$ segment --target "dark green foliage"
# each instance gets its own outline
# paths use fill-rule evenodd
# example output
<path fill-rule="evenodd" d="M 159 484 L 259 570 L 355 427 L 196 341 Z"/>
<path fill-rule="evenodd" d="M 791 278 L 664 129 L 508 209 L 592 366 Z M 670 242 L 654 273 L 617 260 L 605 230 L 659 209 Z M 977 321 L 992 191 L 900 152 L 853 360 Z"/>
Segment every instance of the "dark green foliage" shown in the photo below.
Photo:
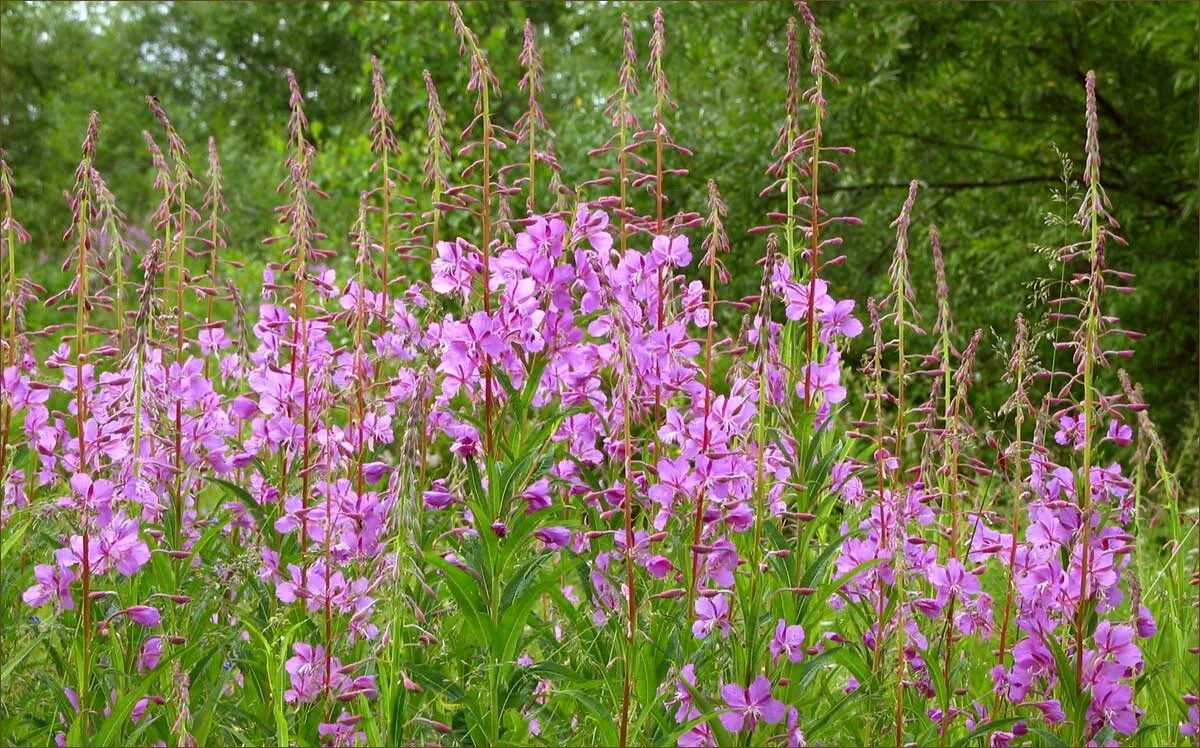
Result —
<path fill-rule="evenodd" d="M 1098 73 L 1105 180 L 1131 247 L 1111 250 L 1110 265 L 1136 273 L 1137 296 L 1117 299 L 1113 310 L 1128 327 L 1148 333 L 1129 367 L 1174 445 L 1191 432 L 1197 362 L 1197 8 L 1192 3 L 819 3 L 832 70 L 843 82 L 831 90 L 826 142 L 856 147 L 843 172 L 821 186 L 830 212 L 860 216 L 865 224 L 845 231 L 848 262 L 828 273 L 835 296 L 862 299 L 883 289 L 890 246 L 889 221 L 910 177 L 923 182 L 922 220 L 941 229 L 960 332 L 982 327 L 1008 339 L 1016 312 L 1036 320 L 1045 310 L 1043 294 L 1028 279 L 1060 276 L 1033 248 L 1069 238 L 1041 224 L 1050 190 L 1061 187 L 1058 148 L 1079 165 L 1083 71 Z M 105 132 L 99 165 L 132 224 L 152 232 L 146 221 L 157 200 L 140 131 L 156 129 L 143 95 L 158 95 L 199 158 L 206 135 L 216 136 L 226 171 L 232 258 L 246 261 L 246 288 L 266 261 L 258 240 L 272 233 L 288 99 L 282 70 L 292 67 L 305 90 L 319 158 L 314 176 L 332 195 L 317 208 L 324 230 L 337 239 L 351 226 L 368 164 L 369 59 L 373 53 L 383 61 L 403 152 L 398 168 L 419 180 L 425 117 L 421 68 L 430 69 L 448 112 L 451 145 L 472 111 L 450 21 L 443 3 L 5 3 L 0 14 L 0 146 L 8 150 L 17 183 L 16 215 L 33 233 L 31 254 L 17 263 L 51 288 L 69 215 L 64 201 L 89 109 L 100 111 Z M 666 122 L 677 141 L 695 150 L 688 177 L 668 177 L 665 188 L 677 207 L 702 207 L 705 181 L 715 177 L 732 209 L 727 221 L 734 249 L 728 259 L 736 292 L 755 292 L 761 241 L 745 234 L 774 205 L 757 196 L 783 109 L 784 27 L 791 3 L 667 3 L 667 72 L 678 107 Z M 640 57 L 645 58 L 652 8 L 642 3 L 512 3 L 470 3 L 464 11 L 491 53 L 503 93 L 496 121 L 510 126 L 522 112 L 517 57 L 525 15 L 535 20 L 546 68 L 544 105 L 567 184 L 594 178 L 600 164 L 583 156 L 610 134 L 602 100 L 615 87 L 620 48 L 620 12 L 631 13 Z M 1003 400 L 999 381 L 1004 359 L 986 340 L 980 354 L 979 412 L 989 415 Z M 915 239 L 914 284 L 932 288 L 932 262 Z M 34 307 L 29 326 L 45 325 L 51 312 Z M 652 101 L 645 95 L 638 111 L 646 116 Z"/>

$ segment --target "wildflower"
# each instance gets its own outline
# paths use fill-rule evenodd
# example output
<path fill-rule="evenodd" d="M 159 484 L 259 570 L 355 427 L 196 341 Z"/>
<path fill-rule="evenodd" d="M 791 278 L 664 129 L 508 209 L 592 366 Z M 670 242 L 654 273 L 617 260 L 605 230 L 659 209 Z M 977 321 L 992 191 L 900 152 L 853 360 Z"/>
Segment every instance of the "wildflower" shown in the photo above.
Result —
<path fill-rule="evenodd" d="M 1071 444 L 1076 451 L 1083 449 L 1086 438 L 1086 425 L 1082 415 L 1077 418 L 1070 415 L 1062 415 L 1059 420 L 1059 428 L 1054 435 L 1055 442 L 1061 445 Z"/>
<path fill-rule="evenodd" d="M 1155 635 L 1157 631 L 1157 624 L 1151 612 L 1145 605 L 1140 605 L 1138 611 L 1136 618 L 1136 627 L 1139 638 L 1149 638 Z"/>
<path fill-rule="evenodd" d="M 472 245 L 460 237 L 454 243 L 439 241 L 436 247 L 437 256 L 431 264 L 432 277 L 431 286 L 435 292 L 445 295 L 458 295 L 465 301 L 470 294 L 472 273 L 477 263 L 477 256 Z"/>
<path fill-rule="evenodd" d="M 143 605 L 135 605 L 126 609 L 124 612 L 133 622 L 145 627 L 153 627 L 159 625 L 161 617 L 160 613 L 156 608 Z"/>
<path fill-rule="evenodd" d="M 451 492 L 446 489 L 445 481 L 442 479 L 435 479 L 432 483 L 431 488 L 423 492 L 423 498 L 425 505 L 431 509 L 438 510 L 443 509 L 455 502 L 455 498 Z"/>
<path fill-rule="evenodd" d="M 1129 425 L 1121 423 L 1115 419 L 1111 419 L 1108 428 L 1105 439 L 1112 441 L 1118 446 L 1124 447 L 1132 443 L 1132 438 L 1133 434 L 1132 429 Z"/>
<path fill-rule="evenodd" d="M 1130 735 L 1137 731 L 1137 716 L 1132 701 L 1132 690 L 1130 686 L 1103 678 L 1093 687 L 1091 704 L 1088 709 L 1088 717 L 1095 724 L 1100 725 L 1107 724 L 1120 734 Z"/>
<path fill-rule="evenodd" d="M 776 665 L 785 653 L 790 663 L 800 663 L 804 657 L 804 647 L 805 633 L 803 628 L 799 625 L 788 625 L 784 619 L 779 619 L 776 626 L 773 639 L 770 643 L 769 648 Z"/>
<path fill-rule="evenodd" d="M 702 715 L 693 703 L 692 690 L 696 685 L 695 666 L 689 663 L 680 668 L 679 677 L 675 680 L 676 688 L 674 697 L 667 704 L 678 704 L 674 718 L 677 723 L 684 723 Z"/>
<path fill-rule="evenodd" d="M 707 722 L 703 722 L 682 734 L 677 741 L 677 745 L 681 748 L 715 748 L 718 744 L 711 728 Z"/>
<path fill-rule="evenodd" d="M 847 390 L 841 383 L 840 356 L 836 348 L 831 347 L 824 361 L 805 364 L 803 373 L 796 385 L 797 395 L 803 398 L 808 398 L 814 393 L 820 393 L 823 397 L 823 404 L 836 404 L 842 402 L 847 397 Z"/>
<path fill-rule="evenodd" d="M 981 588 L 978 578 L 969 572 L 957 558 L 950 558 L 944 567 L 936 564 L 931 567 L 928 572 L 928 579 L 936 591 L 938 604 L 944 605 L 952 598 L 960 598 L 964 595 L 973 595 L 979 593 Z"/>
<path fill-rule="evenodd" d="M 1066 717 L 1059 700 L 1055 699 L 1033 702 L 1033 706 L 1039 710 L 1048 724 L 1054 725 L 1064 721 Z"/>
<path fill-rule="evenodd" d="M 231 346 L 233 342 L 225 332 L 223 326 L 203 327 L 197 334 L 197 340 L 201 353 L 206 356 Z"/>
<path fill-rule="evenodd" d="M 318 734 L 322 739 L 323 743 L 330 746 L 353 746 L 366 744 L 366 733 L 356 729 L 356 725 L 361 721 L 361 717 L 347 713 L 343 708 L 337 720 L 331 723 L 322 723 L 317 726 Z"/>
<path fill-rule="evenodd" d="M 832 307 L 820 314 L 818 318 L 821 325 L 819 337 L 820 341 L 827 344 L 831 341 L 833 335 L 841 335 L 848 338 L 857 337 L 864 329 L 862 323 L 851 315 L 856 303 L 852 300 L 844 300 L 835 302 Z"/>
<path fill-rule="evenodd" d="M 667 558 L 661 555 L 653 555 L 646 560 L 644 565 L 648 572 L 654 577 L 658 579 L 664 579 L 674 567 L 671 561 Z"/>
<path fill-rule="evenodd" d="M 30 587 L 23 593 L 22 598 L 24 602 L 32 607 L 37 608 L 53 600 L 57 609 L 74 610 L 74 602 L 70 592 L 71 584 L 77 579 L 77 575 L 69 568 L 58 564 L 50 565 L 39 564 L 34 567 L 35 584 Z"/>
<path fill-rule="evenodd" d="M 1179 724 L 1179 730 L 1181 734 L 1194 738 L 1200 735 L 1200 698 L 1193 694 L 1188 693 L 1184 697 L 1184 702 L 1189 706 L 1187 714 L 1187 721 Z"/>
<path fill-rule="evenodd" d="M 720 630 L 722 637 L 727 637 L 730 631 L 729 604 L 724 595 L 718 594 L 709 597 L 701 597 L 695 601 L 694 606 L 697 619 L 692 626 L 693 635 L 698 639 L 706 638 L 716 628 Z"/>
<path fill-rule="evenodd" d="M 682 235 L 670 237 L 660 235 L 653 238 L 651 255 L 659 265 L 665 265 L 678 268 L 685 267 L 691 262 L 692 257 L 689 247 L 689 241 L 687 236 Z"/>
<path fill-rule="evenodd" d="M 728 708 L 722 712 L 719 718 L 722 725 L 727 731 L 735 733 L 743 731 L 753 732 L 760 719 L 772 725 L 783 720 L 785 713 L 784 703 L 771 697 L 771 683 L 765 676 L 758 675 L 748 687 L 744 688 L 736 684 L 727 684 L 721 688 L 722 697 Z"/>
<path fill-rule="evenodd" d="M 301 642 L 293 644 L 294 656 L 285 661 L 285 669 L 290 679 L 290 687 L 285 691 L 284 698 L 288 703 L 297 702 L 305 703 L 316 700 L 321 690 L 320 678 L 324 668 L 325 649 L 320 645 L 314 646 Z"/>
<path fill-rule="evenodd" d="M 1110 657 L 1121 666 L 1130 668 L 1140 666 L 1142 662 L 1141 652 L 1134 642 L 1134 629 L 1127 625 L 1120 625 L 1114 626 L 1107 620 L 1103 620 L 1098 623 L 1093 637 L 1098 656 L 1102 658 Z"/>
<path fill-rule="evenodd" d="M 100 531 L 98 542 L 97 565 L 92 568 L 95 573 L 100 573 L 109 568 L 114 568 L 125 576 L 131 576 L 150 560 L 150 552 L 148 546 L 138 535 L 137 521 L 118 518 L 113 519 L 111 524 Z"/>
<path fill-rule="evenodd" d="M 534 536 L 548 547 L 553 548 L 561 548 L 567 545 L 570 541 L 571 535 L 571 531 L 567 528 L 559 526 L 540 528 L 534 532 Z"/>
<path fill-rule="evenodd" d="M 789 707 L 787 715 L 785 740 L 787 748 L 804 748 L 808 745 L 806 738 L 799 727 L 799 710 L 795 707 Z"/>
<path fill-rule="evenodd" d="M 610 251 L 613 245 L 613 238 L 606 230 L 609 223 L 609 216 L 603 210 L 589 211 L 586 206 L 581 205 L 577 211 L 573 227 L 573 231 L 576 237 L 585 237 L 594 251 L 604 254 Z"/>
<path fill-rule="evenodd" d="M 140 646 L 137 662 L 137 666 L 139 674 L 144 674 L 158 666 L 162 653 L 162 639 L 156 636 L 150 637 Z"/>

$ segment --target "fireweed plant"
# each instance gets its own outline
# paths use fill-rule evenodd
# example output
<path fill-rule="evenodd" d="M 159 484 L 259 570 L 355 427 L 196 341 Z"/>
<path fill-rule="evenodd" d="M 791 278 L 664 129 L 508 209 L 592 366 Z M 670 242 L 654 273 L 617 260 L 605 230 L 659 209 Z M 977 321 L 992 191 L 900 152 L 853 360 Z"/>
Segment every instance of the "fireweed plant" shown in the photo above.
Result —
<path fill-rule="evenodd" d="M 324 225 L 302 85 L 289 71 L 287 137 L 277 230 L 263 242 L 274 255 L 253 291 L 228 280 L 225 177 L 213 138 L 201 171 L 161 103 L 149 97 L 148 178 L 160 198 L 145 232 L 131 225 L 102 177 L 101 116 L 90 116 L 69 200 L 64 287 L 48 294 L 21 274 L 33 261 L 21 223 L 19 179 L 0 158 L 3 270 L 0 551 L 4 743 L 72 745 L 934 745 L 1200 745 L 1196 655 L 1196 522 L 1179 508 L 1179 485 L 1137 384 L 1115 366 L 1135 338 L 1109 311 L 1110 294 L 1131 292 L 1114 211 L 1103 188 L 1094 74 L 1085 79 L 1085 162 L 1072 240 L 1052 256 L 1062 280 L 1045 320 L 1017 317 L 1011 341 L 956 329 L 941 236 L 928 229 L 936 284 L 929 306 L 912 282 L 922 198 L 915 180 L 898 211 L 886 294 L 861 304 L 832 296 L 828 270 L 856 260 L 838 252 L 855 218 L 831 214 L 822 193 L 854 152 L 825 130 L 833 82 L 818 21 L 802 1 L 787 28 L 779 134 L 766 171 L 756 294 L 722 299 L 730 241 L 720 186 L 709 181 L 706 205 L 676 206 L 668 191 L 690 149 L 672 139 L 666 14 L 653 12 L 643 68 L 633 21 L 623 17 L 617 86 L 604 112 L 613 134 L 593 151 L 597 178 L 568 187 L 541 106 L 544 67 L 531 22 L 521 43 L 520 118 L 509 128 L 497 118 L 503 90 L 482 43 L 453 2 L 449 10 L 475 107 L 457 142 L 429 71 L 422 80 L 429 107 L 420 178 L 406 176 L 382 61 L 371 59 L 366 127 L 375 161 L 345 226 Z M 971 411 L 976 358 L 993 343 L 1008 360 L 1009 400 L 990 420 Z M 64 321 L 28 330 L 25 310 L 44 302 Z M 866 352 L 857 368 L 845 356 L 852 344 Z"/>

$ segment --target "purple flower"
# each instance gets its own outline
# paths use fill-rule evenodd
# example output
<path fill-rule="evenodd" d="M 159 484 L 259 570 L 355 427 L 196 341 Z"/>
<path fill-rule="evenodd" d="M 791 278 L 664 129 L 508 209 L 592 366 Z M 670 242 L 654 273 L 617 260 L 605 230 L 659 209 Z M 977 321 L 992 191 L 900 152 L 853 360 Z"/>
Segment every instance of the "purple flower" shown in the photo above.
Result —
<path fill-rule="evenodd" d="M 586 237 L 593 250 L 600 253 L 607 253 L 613 247 L 613 238 L 606 230 L 609 223 L 609 216 L 603 210 L 589 211 L 586 206 L 580 205 L 577 211 L 573 227 L 574 234 L 578 237 Z"/>
<path fill-rule="evenodd" d="M 646 560 L 644 565 L 647 571 L 654 577 L 658 579 L 664 579 L 674 567 L 669 559 L 661 555 L 653 555 Z"/>
<path fill-rule="evenodd" d="M 718 744 L 711 728 L 707 722 L 703 722 L 684 733 L 678 738 L 677 745 L 680 748 L 715 748 Z"/>
<path fill-rule="evenodd" d="M 38 608 L 53 599 L 57 608 L 70 610 L 74 608 L 74 603 L 70 593 L 71 583 L 77 579 L 77 575 L 70 569 L 58 564 L 52 565 L 37 565 L 34 570 L 35 584 L 30 587 L 23 593 L 22 598 L 30 607 Z"/>
<path fill-rule="evenodd" d="M 783 293 L 787 303 L 785 313 L 788 320 L 807 320 L 809 306 L 810 286 L 808 282 L 798 283 L 787 281 L 783 289 Z M 814 313 L 821 314 L 830 311 L 835 307 L 835 302 L 827 293 L 828 286 L 827 282 L 818 278 L 812 285 L 815 290 L 813 303 Z M 780 264 L 779 269 L 785 269 L 787 264 Z M 789 270 L 786 274 L 791 275 Z"/>
<path fill-rule="evenodd" d="M 111 524 L 100 532 L 97 553 L 99 564 L 92 570 L 99 574 L 111 567 L 117 569 L 123 576 L 131 576 L 150 560 L 150 552 L 146 543 L 140 539 L 136 521 L 114 518 Z"/>
<path fill-rule="evenodd" d="M 318 733 L 326 745 L 333 746 L 353 746 L 366 744 L 366 733 L 356 729 L 356 725 L 361 721 L 361 717 L 350 714 L 343 709 L 335 722 L 329 723 L 322 723 L 318 725 Z"/>
<path fill-rule="evenodd" d="M 1136 620 L 1136 627 L 1139 638 L 1149 638 L 1155 635 L 1157 631 L 1157 624 L 1151 612 L 1145 605 L 1140 605 Z"/>
<path fill-rule="evenodd" d="M 1105 439 L 1112 441 L 1119 446 L 1127 446 L 1132 443 L 1132 437 L 1133 433 L 1130 426 L 1121 423 L 1115 419 L 1111 419 L 1109 425 Z"/>
<path fill-rule="evenodd" d="M 717 594 L 710 597 L 702 597 L 696 600 L 694 604 L 697 619 L 692 626 L 693 635 L 698 639 L 706 638 L 716 628 L 720 629 L 722 637 L 727 637 L 730 631 L 729 610 L 729 604 L 723 594 Z"/>
<path fill-rule="evenodd" d="M 432 482 L 430 489 L 423 492 L 423 498 L 425 505 L 431 509 L 437 510 L 441 510 L 454 503 L 455 499 L 454 495 L 447 489 L 443 479 L 437 479 Z"/>
<path fill-rule="evenodd" d="M 140 648 L 137 663 L 138 672 L 142 674 L 157 667 L 162 655 L 162 638 L 155 636 L 147 639 Z"/>
<path fill-rule="evenodd" d="M 571 536 L 571 532 L 568 528 L 559 526 L 553 526 L 538 529 L 534 532 L 534 536 L 540 541 L 551 548 L 560 548 L 565 546 L 569 543 Z"/>
<path fill-rule="evenodd" d="M 727 684 L 721 688 L 722 697 L 728 707 L 719 717 L 722 726 L 728 731 L 734 733 L 744 731 L 752 733 L 761 719 L 771 725 L 779 722 L 785 717 L 785 708 L 782 702 L 771 697 L 771 683 L 765 676 L 758 675 L 747 689 L 735 684 Z"/>
<path fill-rule="evenodd" d="M 1069 415 L 1063 415 L 1059 420 L 1059 429 L 1054 435 L 1055 442 L 1061 445 L 1071 444 L 1075 450 L 1082 450 L 1086 439 L 1086 425 L 1083 417 L 1076 418 Z"/>
<path fill-rule="evenodd" d="M 962 562 L 956 558 L 950 558 L 945 567 L 936 564 L 928 569 L 928 578 L 936 593 L 936 598 L 939 605 L 944 605 L 952 598 L 960 598 L 964 595 L 973 595 L 980 592 L 980 581 L 966 569 Z"/>
<path fill-rule="evenodd" d="M 813 362 L 805 365 L 803 369 L 803 373 L 796 385 L 797 394 L 802 398 L 817 393 L 822 394 L 824 404 L 836 404 L 842 402 L 847 397 L 847 390 L 840 382 L 841 373 L 840 356 L 836 348 L 831 347 L 824 361 L 820 363 Z"/>
<path fill-rule="evenodd" d="M 691 720 L 701 715 L 700 711 L 694 706 L 691 691 L 688 687 L 694 688 L 696 684 L 696 678 L 694 665 L 686 663 L 680 671 L 680 677 L 675 682 L 676 691 L 674 697 L 666 703 L 678 705 L 674 718 L 677 723 L 683 723 Z"/>
<path fill-rule="evenodd" d="M 1130 735 L 1137 731 L 1137 717 L 1132 702 L 1132 689 L 1128 685 L 1103 679 L 1093 687 L 1093 699 L 1088 710 L 1088 716 L 1094 724 L 1109 724 L 1116 732 L 1126 735 Z"/>
<path fill-rule="evenodd" d="M 320 693 L 325 654 L 324 648 L 320 645 L 314 646 L 298 641 L 293 647 L 295 655 L 285 662 L 285 670 L 290 678 L 290 688 L 285 691 L 284 698 L 289 703 L 297 702 L 306 703 L 316 700 Z"/>
<path fill-rule="evenodd" d="M 156 626 L 160 623 L 161 617 L 160 613 L 155 607 L 140 605 L 135 605 L 125 609 L 124 612 L 133 622 L 145 627 L 152 627 Z"/>
<path fill-rule="evenodd" d="M 549 508 L 552 504 L 549 481 L 543 477 L 531 485 L 521 494 L 521 498 L 525 500 L 527 513 Z"/>
<path fill-rule="evenodd" d="M 432 277 L 431 286 L 435 292 L 445 295 L 457 294 L 465 301 L 470 295 L 472 272 L 477 261 L 477 256 L 472 245 L 462 238 L 457 238 L 453 244 L 445 241 L 439 241 L 436 246 L 437 256 L 431 263 Z"/>
<path fill-rule="evenodd" d="M 63 500 L 68 505 L 73 505 L 85 510 L 96 513 L 102 518 L 106 518 L 114 495 L 114 484 L 109 480 L 105 479 L 93 480 L 90 475 L 83 473 L 76 473 L 71 478 L 69 482 L 77 497 L 73 500 Z M 102 524 L 108 520 L 102 519 Z"/>
<path fill-rule="evenodd" d="M 670 237 L 660 235 L 653 238 L 651 254 L 659 265 L 668 265 L 674 267 L 685 267 L 691 262 L 692 256 L 689 249 L 689 241 L 687 236 L 682 235 Z"/>
<path fill-rule="evenodd" d="M 214 352 L 217 352 L 232 345 L 232 341 L 227 335 L 223 327 L 218 325 L 214 327 L 207 327 L 200 330 L 197 334 L 197 340 L 201 353 L 206 356 Z"/>
<path fill-rule="evenodd" d="M 1179 730 L 1182 735 L 1190 736 L 1194 738 L 1200 734 L 1200 700 L 1196 695 L 1188 693 L 1184 697 L 1185 704 L 1189 705 L 1187 716 L 1187 721 L 1179 724 Z"/>
<path fill-rule="evenodd" d="M 862 323 L 851 315 L 856 303 L 852 300 L 843 300 L 835 303 L 833 307 L 821 313 L 818 318 L 821 324 L 819 339 L 824 343 L 828 344 L 832 336 L 836 334 L 850 338 L 859 336 L 864 329 Z"/>
<path fill-rule="evenodd" d="M 1097 626 L 1093 638 L 1099 656 L 1105 658 L 1110 657 L 1123 667 L 1131 668 L 1139 666 L 1142 662 L 1140 650 L 1134 642 L 1134 629 L 1127 625 L 1120 625 L 1114 626 L 1107 620 L 1102 620 Z"/>
<path fill-rule="evenodd" d="M 732 542 L 725 538 L 721 538 L 712 545 L 712 551 L 707 555 L 706 566 L 706 573 L 713 583 L 720 587 L 731 587 L 734 582 L 734 571 L 740 563 L 740 559 Z"/>
<path fill-rule="evenodd" d="M 788 625 L 784 619 L 778 619 L 773 638 L 769 646 L 770 651 L 774 657 L 774 661 L 777 665 L 785 652 L 790 663 L 800 663 L 804 657 L 804 647 L 805 633 L 803 628 L 799 625 Z"/>
<path fill-rule="evenodd" d="M 786 727 L 786 744 L 787 748 L 804 748 L 808 745 L 806 738 L 799 727 L 799 710 L 795 707 L 788 707 Z"/>
<path fill-rule="evenodd" d="M 1031 704 L 1042 713 L 1044 718 L 1049 725 L 1055 725 L 1065 720 L 1065 714 L 1058 699 L 1054 699 L 1035 702 Z"/>

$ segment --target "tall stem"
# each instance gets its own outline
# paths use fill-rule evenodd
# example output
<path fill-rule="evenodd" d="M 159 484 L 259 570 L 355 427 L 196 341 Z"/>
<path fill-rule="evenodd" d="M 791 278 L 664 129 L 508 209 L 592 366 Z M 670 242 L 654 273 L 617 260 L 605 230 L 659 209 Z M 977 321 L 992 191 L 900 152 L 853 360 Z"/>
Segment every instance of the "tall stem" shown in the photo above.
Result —
<path fill-rule="evenodd" d="M 382 196 L 383 209 L 382 224 L 382 287 L 385 303 L 390 292 L 390 280 L 388 267 L 390 251 L 391 185 L 389 169 L 389 158 L 390 144 L 385 142 L 382 157 L 382 171 L 383 175 Z M 387 316 L 386 309 L 379 322 L 381 336 L 386 330 Z"/>
<path fill-rule="evenodd" d="M 175 361 L 182 369 L 184 344 L 184 294 L 186 247 L 186 217 L 187 213 L 186 192 L 186 174 L 181 167 L 177 176 L 177 186 L 179 190 L 179 211 L 177 221 L 177 238 L 175 250 L 176 288 L 176 338 Z M 173 546 L 176 550 L 181 549 L 183 509 L 182 408 L 182 401 L 176 397 L 174 411 L 174 447 Z"/>
<path fill-rule="evenodd" d="M 624 445 L 623 466 L 625 553 L 626 582 L 628 590 L 627 601 L 626 653 L 625 658 L 619 745 L 624 748 L 628 745 L 628 730 L 634 658 L 635 639 L 637 627 L 637 606 L 633 551 L 634 541 L 632 507 L 632 442 L 631 423 L 632 419 L 630 389 L 631 375 L 627 342 L 623 359 L 624 377 L 623 389 L 624 409 L 623 429 Z"/>
<path fill-rule="evenodd" d="M 492 126 L 489 97 L 489 85 L 486 79 L 481 82 L 480 88 L 482 107 L 482 132 L 483 136 L 481 216 L 482 224 L 483 294 L 483 311 L 490 316 L 491 312 L 490 287 L 490 258 L 491 222 L 490 209 L 492 176 L 491 171 L 491 152 Z M 485 443 L 486 451 L 489 456 L 494 455 L 493 442 L 493 393 L 491 367 L 492 363 L 490 355 L 484 352 L 485 404 Z"/>
<path fill-rule="evenodd" d="M 1098 274 L 1097 270 L 1100 235 L 1099 216 L 1096 206 L 1100 198 L 1095 180 L 1089 188 L 1089 226 L 1090 230 L 1089 259 L 1091 274 L 1085 324 L 1085 332 L 1081 354 L 1084 368 L 1082 417 L 1084 434 L 1082 461 L 1077 494 L 1082 506 L 1082 544 L 1080 596 L 1075 618 L 1075 665 L 1077 682 L 1082 682 L 1084 645 L 1089 589 L 1091 526 L 1092 506 L 1090 484 L 1090 472 L 1092 461 L 1092 442 L 1093 414 L 1095 397 L 1094 380 L 1094 353 L 1097 343 L 1098 329 Z"/>
<path fill-rule="evenodd" d="M 87 237 L 89 229 L 87 218 L 90 209 L 88 196 L 84 194 L 80 207 L 77 227 L 78 239 L 78 281 L 76 331 L 76 409 L 79 458 L 78 471 L 84 474 L 88 469 L 85 427 L 87 412 L 84 379 L 88 356 L 88 316 Z M 91 619 L 90 508 L 85 505 L 81 509 L 82 531 L 82 595 L 81 606 L 82 628 L 82 657 L 78 694 L 85 738 L 89 732 L 90 716 L 90 667 Z"/>
<path fill-rule="evenodd" d="M 900 492 L 904 490 L 903 448 L 904 440 L 905 380 L 905 312 L 906 300 L 905 273 L 899 273 L 900 280 L 896 298 L 897 347 L 898 354 L 897 373 L 897 411 L 894 444 L 894 454 L 897 464 L 892 481 L 892 499 L 896 506 L 895 510 L 898 520 L 901 509 Z M 895 565 L 896 631 L 897 642 L 896 669 L 897 684 L 895 714 L 895 736 L 897 748 L 901 748 L 903 731 L 904 659 L 905 640 L 904 619 L 904 578 L 905 568 L 903 528 L 898 522 L 896 544 L 899 549 Z M 885 507 L 881 501 L 881 525 L 886 525 Z M 879 647 L 883 647 L 881 630 Z"/>
<path fill-rule="evenodd" d="M 5 345 L 0 346 L 0 376 L 8 366 L 6 351 L 11 354 L 13 366 L 18 365 L 16 328 L 17 320 L 15 256 L 16 250 L 15 220 L 13 216 L 11 189 L 5 165 L 0 165 L 0 178 L 5 198 L 5 235 L 7 251 L 8 269 L 3 293 L 9 294 L 7 314 L 0 317 L 0 325 L 6 325 L 1 336 Z M 0 458 L 0 486 L 4 486 L 7 475 L 8 442 L 13 412 L 6 399 L 0 406 L 3 414 L 0 419 Z M 0 490 L 0 507 L 3 503 L 3 492 Z"/>
<path fill-rule="evenodd" d="M 712 260 L 709 265 L 707 310 L 708 314 L 708 325 L 706 331 L 705 360 L 705 392 L 703 416 L 702 448 L 701 454 L 708 459 L 711 437 L 710 428 L 710 417 L 712 401 L 712 364 L 714 340 L 715 312 L 716 251 L 714 246 Z M 691 616 L 699 575 L 700 555 L 697 549 L 701 541 L 704 508 L 706 500 L 706 486 L 702 484 L 699 489 L 693 520 L 692 555 L 692 570 L 688 592 L 688 603 L 685 614 Z M 715 245 L 716 241 L 715 235 L 713 239 Z"/>
<path fill-rule="evenodd" d="M 1014 481 L 1016 488 L 1010 529 L 1011 542 L 1008 560 L 1009 575 L 1001 623 L 1000 642 L 997 663 L 1003 668 L 1006 659 L 1007 637 L 1016 581 L 1016 566 L 1017 537 L 1019 528 L 1023 459 L 1022 442 L 1023 436 L 1024 410 L 1019 408 L 1016 415 L 1016 473 Z M 1018 362 L 1016 377 L 1017 387 L 1023 387 L 1024 371 L 1023 362 Z M 993 710 L 994 716 L 1001 705 L 1001 692 L 997 691 L 994 698 Z"/>
<path fill-rule="evenodd" d="M 814 122 L 810 161 L 811 181 L 809 195 L 810 219 L 809 276 L 809 287 L 806 320 L 806 363 L 812 363 L 814 359 L 815 335 L 815 306 L 818 272 L 819 233 L 820 223 L 819 195 L 820 157 L 822 134 L 822 107 L 817 105 L 814 109 Z M 811 367 L 805 367 L 805 409 L 812 409 Z M 822 95 L 823 77 L 818 75 L 816 83 L 818 102 Z"/>

